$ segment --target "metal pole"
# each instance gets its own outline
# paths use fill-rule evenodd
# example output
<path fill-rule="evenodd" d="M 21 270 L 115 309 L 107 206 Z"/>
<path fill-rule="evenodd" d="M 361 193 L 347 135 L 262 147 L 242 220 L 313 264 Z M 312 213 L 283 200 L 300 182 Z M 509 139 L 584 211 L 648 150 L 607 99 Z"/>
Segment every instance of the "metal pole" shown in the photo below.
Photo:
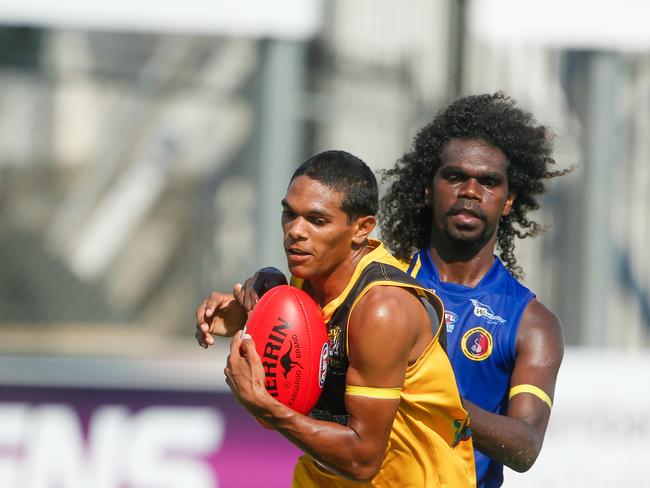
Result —
<path fill-rule="evenodd" d="M 612 295 L 615 276 L 611 213 L 613 192 L 612 165 L 620 153 L 617 149 L 617 113 L 616 106 L 621 80 L 616 54 L 612 53 L 597 52 L 590 55 L 588 71 L 589 90 L 587 100 L 585 124 L 586 142 L 586 182 L 584 216 L 585 221 L 583 247 L 584 252 L 582 322 L 582 344 L 597 346 L 612 344 L 615 332 L 611 318 L 609 301 Z"/>
<path fill-rule="evenodd" d="M 257 223 L 256 254 L 254 259 L 257 263 L 257 268 L 265 266 L 275 266 L 286 271 L 286 258 L 282 248 L 281 211 L 281 201 L 285 194 L 290 177 L 302 158 L 301 114 L 305 72 L 305 47 L 303 43 L 277 40 L 270 40 L 265 47 L 263 72 L 261 82 L 261 103 L 259 127 L 259 146 L 255 184 L 257 197 Z"/>
<path fill-rule="evenodd" d="M 467 4 L 467 0 L 449 0 L 448 4 L 449 12 L 449 31 L 448 38 L 449 42 L 448 65 L 448 98 L 452 100 L 458 97 L 463 93 L 464 61 L 466 26 Z"/>

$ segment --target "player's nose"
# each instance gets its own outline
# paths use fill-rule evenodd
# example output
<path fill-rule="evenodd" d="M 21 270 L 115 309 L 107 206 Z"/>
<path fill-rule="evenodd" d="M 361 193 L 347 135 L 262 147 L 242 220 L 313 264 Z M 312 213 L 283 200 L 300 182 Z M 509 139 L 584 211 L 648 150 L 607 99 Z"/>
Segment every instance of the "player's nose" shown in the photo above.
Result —
<path fill-rule="evenodd" d="M 292 240 L 296 240 L 303 239 L 307 237 L 307 233 L 306 222 L 302 217 L 297 217 L 287 224 L 285 231 L 287 236 Z"/>
<path fill-rule="evenodd" d="M 469 178 L 460 184 L 458 192 L 458 197 L 461 198 L 475 199 L 480 200 L 481 198 L 481 185 L 475 178 Z"/>

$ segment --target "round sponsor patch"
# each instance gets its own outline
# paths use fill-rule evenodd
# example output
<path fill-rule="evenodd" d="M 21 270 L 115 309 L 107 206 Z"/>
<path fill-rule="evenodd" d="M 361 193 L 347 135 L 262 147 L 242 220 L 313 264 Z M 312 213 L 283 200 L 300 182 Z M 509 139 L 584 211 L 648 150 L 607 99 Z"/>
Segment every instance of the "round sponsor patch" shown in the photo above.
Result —
<path fill-rule="evenodd" d="M 488 331 L 481 327 L 476 327 L 467 331 L 464 335 L 461 341 L 462 350 L 466 357 L 475 361 L 481 361 L 489 357 L 492 351 L 493 343 L 492 336 Z"/>

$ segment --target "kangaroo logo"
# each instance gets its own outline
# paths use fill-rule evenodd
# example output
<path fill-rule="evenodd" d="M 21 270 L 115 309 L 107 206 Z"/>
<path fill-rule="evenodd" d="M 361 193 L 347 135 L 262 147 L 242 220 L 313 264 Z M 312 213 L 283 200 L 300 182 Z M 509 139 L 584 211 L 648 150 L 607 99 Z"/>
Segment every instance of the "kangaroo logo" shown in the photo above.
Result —
<path fill-rule="evenodd" d="M 281 356 L 280 361 L 281 365 L 283 369 L 283 375 L 285 379 L 286 379 L 289 372 L 296 366 L 301 367 L 299 368 L 304 369 L 301 364 L 297 362 L 292 360 L 290 355 L 292 351 L 293 347 L 291 342 L 289 342 L 290 346 L 289 350 L 285 354 Z"/>

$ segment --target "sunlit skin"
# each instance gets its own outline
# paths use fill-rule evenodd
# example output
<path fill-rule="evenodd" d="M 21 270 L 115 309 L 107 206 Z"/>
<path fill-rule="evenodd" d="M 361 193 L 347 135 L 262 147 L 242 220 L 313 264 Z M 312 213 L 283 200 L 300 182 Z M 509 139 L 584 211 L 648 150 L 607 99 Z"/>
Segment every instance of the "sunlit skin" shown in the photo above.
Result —
<path fill-rule="evenodd" d="M 432 189 L 427 191 L 427 197 L 433 209 L 433 220 L 430 251 L 432 257 L 444 281 L 470 282 L 473 287 L 490 267 L 494 259 L 493 250 L 500 218 L 509 214 L 516 195 L 508 192 L 506 155 L 498 148 L 480 139 L 452 139 L 443 146 L 441 157 L 442 163 L 434 177 Z M 472 276 L 454 276 L 467 271 L 467 267 L 454 264 L 472 261 L 479 265 L 472 268 Z"/>

